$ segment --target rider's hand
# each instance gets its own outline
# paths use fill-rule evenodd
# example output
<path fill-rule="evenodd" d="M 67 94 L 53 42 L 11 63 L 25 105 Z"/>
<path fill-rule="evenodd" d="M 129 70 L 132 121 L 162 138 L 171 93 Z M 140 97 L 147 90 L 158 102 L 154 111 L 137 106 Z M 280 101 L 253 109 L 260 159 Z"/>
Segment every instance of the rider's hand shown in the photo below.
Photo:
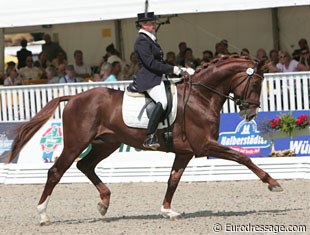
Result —
<path fill-rule="evenodd" d="M 195 70 L 194 69 L 190 67 L 186 68 L 183 67 L 182 69 L 181 67 L 182 71 L 186 71 L 189 75 L 193 75 L 195 72 Z"/>
<path fill-rule="evenodd" d="M 175 66 L 173 68 L 173 73 L 177 75 L 181 75 L 180 74 L 182 71 L 181 67 Z"/>

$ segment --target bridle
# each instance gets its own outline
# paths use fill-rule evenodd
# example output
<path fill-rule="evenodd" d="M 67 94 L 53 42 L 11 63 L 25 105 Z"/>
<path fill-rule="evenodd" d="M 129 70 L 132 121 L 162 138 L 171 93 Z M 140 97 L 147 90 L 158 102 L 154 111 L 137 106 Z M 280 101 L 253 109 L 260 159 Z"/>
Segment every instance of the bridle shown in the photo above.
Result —
<path fill-rule="evenodd" d="M 250 84 L 251 79 L 255 76 L 261 78 L 259 79 L 263 80 L 263 77 L 259 74 L 255 72 L 255 69 L 256 65 L 255 63 L 254 68 L 248 68 L 246 72 L 247 74 L 245 77 L 232 88 L 231 87 L 231 91 L 233 91 L 242 84 L 246 81 L 245 89 L 240 98 L 234 98 L 236 97 L 230 95 L 226 95 L 219 91 L 213 88 L 199 82 L 194 83 L 190 81 L 188 81 L 192 84 L 189 86 L 195 85 L 200 86 L 210 91 L 235 102 L 235 104 L 244 109 L 249 108 L 253 106 L 260 108 L 260 103 L 261 102 L 250 99 L 245 99 L 248 95 Z"/>
<path fill-rule="evenodd" d="M 200 82 L 194 82 L 193 83 L 189 76 L 189 78 L 184 78 L 185 82 L 185 84 L 183 94 L 183 128 L 182 132 L 183 139 L 184 141 L 186 137 L 185 132 L 185 115 L 187 103 L 190 95 L 191 87 L 194 86 L 200 86 L 214 93 L 233 101 L 237 105 L 238 105 L 240 109 L 259 108 L 260 108 L 260 103 L 261 102 L 250 99 L 245 99 L 247 98 L 249 94 L 248 95 L 251 80 L 254 76 L 258 77 L 262 80 L 263 80 L 263 76 L 255 72 L 256 67 L 258 63 L 255 63 L 253 68 L 248 68 L 246 71 L 247 75 L 236 85 L 230 90 L 233 91 L 238 87 L 245 82 L 246 82 L 245 88 L 240 98 L 234 98 L 236 97 L 230 95 L 226 95 L 219 91 Z M 189 87 L 189 91 L 187 97 L 186 95 L 186 91 L 187 83 Z"/>

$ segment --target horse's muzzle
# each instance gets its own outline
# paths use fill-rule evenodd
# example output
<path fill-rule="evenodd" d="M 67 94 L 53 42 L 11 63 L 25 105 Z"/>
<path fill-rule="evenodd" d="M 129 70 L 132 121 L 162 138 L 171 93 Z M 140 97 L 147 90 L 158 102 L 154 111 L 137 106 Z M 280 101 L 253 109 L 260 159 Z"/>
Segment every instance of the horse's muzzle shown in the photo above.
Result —
<path fill-rule="evenodd" d="M 258 108 L 248 108 L 250 109 L 245 109 L 240 111 L 239 114 L 244 120 L 249 121 L 253 120 L 257 115 L 258 111 Z"/>

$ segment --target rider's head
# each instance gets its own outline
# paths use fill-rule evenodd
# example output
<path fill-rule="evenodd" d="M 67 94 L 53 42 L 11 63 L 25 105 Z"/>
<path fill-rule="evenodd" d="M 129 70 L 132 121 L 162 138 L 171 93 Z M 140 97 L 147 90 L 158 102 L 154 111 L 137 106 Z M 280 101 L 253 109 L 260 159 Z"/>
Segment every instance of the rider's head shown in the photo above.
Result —
<path fill-rule="evenodd" d="M 143 29 L 147 31 L 147 32 L 154 33 L 155 31 L 156 21 L 155 23 L 156 19 L 154 12 L 147 12 L 145 13 L 141 13 L 137 14 L 136 28 L 137 27 L 139 29 Z"/>

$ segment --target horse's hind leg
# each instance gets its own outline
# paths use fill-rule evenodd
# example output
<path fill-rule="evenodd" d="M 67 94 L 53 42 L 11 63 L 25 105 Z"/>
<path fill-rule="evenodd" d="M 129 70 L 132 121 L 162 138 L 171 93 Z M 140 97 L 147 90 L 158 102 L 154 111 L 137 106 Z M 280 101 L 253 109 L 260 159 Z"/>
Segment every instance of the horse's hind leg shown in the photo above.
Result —
<path fill-rule="evenodd" d="M 80 171 L 84 173 L 97 189 L 99 192 L 101 200 L 98 204 L 98 209 L 100 213 L 104 216 L 108 209 L 110 201 L 110 197 L 111 193 L 109 189 L 100 179 L 95 172 L 95 168 L 98 163 L 107 157 L 117 149 L 120 145 L 120 143 L 105 143 L 99 142 L 101 143 L 92 143 L 92 150 L 82 159 L 77 163 L 77 166 Z"/>
<path fill-rule="evenodd" d="M 161 214 L 165 217 L 167 217 L 173 220 L 180 218 L 182 218 L 180 214 L 172 210 L 171 209 L 171 204 L 173 196 L 176 190 L 184 171 L 192 157 L 194 156 L 190 155 L 184 155 L 176 154 L 176 156 L 173 164 L 168 182 L 168 185 L 166 193 L 163 202 L 161 210 Z"/>
<path fill-rule="evenodd" d="M 50 224 L 50 221 L 46 213 L 48 202 L 54 188 L 59 182 L 63 175 L 66 171 L 72 164 L 78 155 L 82 152 L 83 148 L 83 147 L 76 146 L 72 146 L 71 148 L 64 147 L 64 148 L 60 156 L 54 164 L 48 171 L 48 174 L 47 181 L 44 188 L 43 192 L 38 204 L 37 209 L 39 213 L 40 217 L 40 225 L 46 225 Z"/>
<path fill-rule="evenodd" d="M 231 160 L 239 163 L 246 166 L 247 167 L 260 178 L 262 182 L 267 183 L 268 183 L 268 189 L 273 192 L 278 192 L 283 191 L 283 190 L 278 182 L 274 179 L 266 172 L 253 163 L 252 160 L 245 155 L 239 152 L 220 144 L 216 141 L 210 141 L 206 147 L 207 149 L 208 155 L 211 156 L 217 157 L 222 159 Z"/>

